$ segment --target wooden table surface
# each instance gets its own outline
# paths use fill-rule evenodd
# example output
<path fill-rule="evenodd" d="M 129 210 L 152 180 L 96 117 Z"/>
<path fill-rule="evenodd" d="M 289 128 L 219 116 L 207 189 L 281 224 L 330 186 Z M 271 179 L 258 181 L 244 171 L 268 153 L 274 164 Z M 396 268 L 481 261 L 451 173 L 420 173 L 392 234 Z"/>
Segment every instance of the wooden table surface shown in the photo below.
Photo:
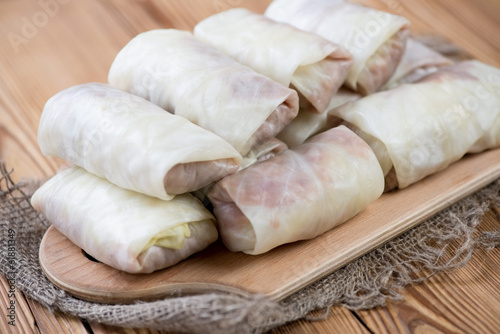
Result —
<path fill-rule="evenodd" d="M 109 67 L 118 51 L 136 34 L 150 29 L 170 27 L 191 30 L 198 21 L 214 13 L 240 6 L 262 13 L 271 0 L 108 0 L 0 0 L 0 159 L 15 169 L 13 180 L 44 178 L 53 175 L 63 161 L 42 156 L 37 145 L 36 132 L 42 108 L 47 99 L 64 88 L 87 82 L 105 82 Z M 489 251 L 478 250 L 466 267 L 438 275 L 421 284 L 405 288 L 403 301 L 389 302 L 387 307 L 353 312 L 341 307 L 332 308 L 327 320 L 317 322 L 299 321 L 277 329 L 277 333 L 500 333 L 500 248 Z M 439 34 L 467 51 L 475 58 L 500 68 L 500 0 L 356 0 L 361 3 L 407 17 L 412 22 L 412 31 L 417 34 Z M 17 327 L 8 326 L 5 316 L 0 315 L 0 333 L 158 333 L 144 329 L 123 329 L 95 324 L 86 324 L 77 318 L 58 313 L 53 314 L 36 302 L 25 298 L 17 291 Z M 0 307 L 5 311 L 8 289 L 5 279 L 0 276 Z M 491 211 L 483 221 L 491 228 L 500 228 L 500 222 Z"/>

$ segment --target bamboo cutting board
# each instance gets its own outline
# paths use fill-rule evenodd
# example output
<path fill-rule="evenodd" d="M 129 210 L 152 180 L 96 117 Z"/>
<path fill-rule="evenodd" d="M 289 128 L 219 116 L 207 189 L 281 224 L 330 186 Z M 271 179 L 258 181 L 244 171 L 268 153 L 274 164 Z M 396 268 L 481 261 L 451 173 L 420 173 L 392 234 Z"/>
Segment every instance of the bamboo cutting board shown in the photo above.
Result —
<path fill-rule="evenodd" d="M 385 194 L 357 216 L 340 226 L 314 239 L 281 246 L 265 254 L 255 256 L 230 252 L 219 242 L 172 267 L 150 274 L 128 274 L 91 260 L 84 255 L 83 251 L 51 226 L 41 242 L 40 257 L 41 265 L 46 275 L 54 284 L 80 298 L 91 301 L 109 303 L 125 303 L 137 300 L 150 300 L 172 295 L 214 292 L 228 292 L 242 295 L 260 294 L 277 301 L 286 297 L 409 229 L 460 199 L 474 192 L 500 177 L 500 148 L 479 154 L 470 155 L 455 163 L 442 172 L 433 175 L 405 189 Z"/>

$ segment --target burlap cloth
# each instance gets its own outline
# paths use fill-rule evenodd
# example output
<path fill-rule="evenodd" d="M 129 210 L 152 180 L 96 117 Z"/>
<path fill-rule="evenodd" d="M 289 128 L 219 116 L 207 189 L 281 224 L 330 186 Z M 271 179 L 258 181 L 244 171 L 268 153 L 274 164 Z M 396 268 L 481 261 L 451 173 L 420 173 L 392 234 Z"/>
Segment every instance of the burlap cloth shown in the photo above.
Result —
<path fill-rule="evenodd" d="M 468 262 L 474 251 L 479 248 L 491 249 L 500 245 L 500 230 L 479 232 L 478 228 L 484 214 L 493 206 L 500 206 L 500 179 L 472 195 L 456 203 L 405 233 L 278 303 L 258 295 L 247 297 L 218 293 L 179 297 L 175 296 L 152 302 L 141 302 L 125 305 L 108 305 L 79 300 L 53 285 L 44 275 L 38 261 L 38 253 L 41 240 L 50 223 L 35 211 L 28 200 L 36 188 L 36 182 L 13 183 L 9 175 L 11 171 L 0 161 L 0 225 L 1 229 L 0 260 L 0 271 L 4 274 L 14 271 L 16 287 L 28 297 L 37 301 L 48 308 L 77 316 L 88 321 L 126 327 L 159 329 L 167 331 L 197 333 L 260 333 L 298 319 L 319 320 L 308 316 L 311 311 L 340 305 L 352 310 L 383 306 L 389 300 L 397 300 L 402 298 L 400 291 L 405 286 L 418 283 L 437 273 L 463 266 Z M 456 59 L 468 59 L 467 54 L 437 36 L 419 38 L 426 44 L 447 56 Z M 7 237 L 9 229 L 14 230 L 16 249 L 14 264 L 9 263 Z"/>
<path fill-rule="evenodd" d="M 276 303 L 257 295 L 248 298 L 229 294 L 216 293 L 193 296 L 172 297 L 152 302 L 142 302 L 126 305 L 107 305 L 79 300 L 53 285 L 44 275 L 38 261 L 39 246 L 43 235 L 49 225 L 48 221 L 36 212 L 30 204 L 30 196 L 36 187 L 34 183 L 25 182 L 18 184 L 13 183 L 5 166 L 2 162 L 0 168 L 0 223 L 2 235 L 0 249 L 0 271 L 4 274 L 14 272 L 16 285 L 26 296 L 39 302 L 52 310 L 57 310 L 77 316 L 89 321 L 127 327 L 150 328 L 181 332 L 204 333 L 259 333 L 298 319 L 307 318 L 311 311 L 341 304 L 350 309 L 364 309 L 384 305 L 387 300 L 401 299 L 400 289 L 409 284 L 414 284 L 436 273 L 465 265 L 476 248 L 492 248 L 500 245 L 500 230 L 479 233 L 478 228 L 482 217 L 492 205 L 500 206 L 500 179 L 472 195 L 446 209 L 407 232 L 280 302 Z M 8 262 L 7 239 L 9 229 L 14 230 L 16 249 L 14 269 Z"/>

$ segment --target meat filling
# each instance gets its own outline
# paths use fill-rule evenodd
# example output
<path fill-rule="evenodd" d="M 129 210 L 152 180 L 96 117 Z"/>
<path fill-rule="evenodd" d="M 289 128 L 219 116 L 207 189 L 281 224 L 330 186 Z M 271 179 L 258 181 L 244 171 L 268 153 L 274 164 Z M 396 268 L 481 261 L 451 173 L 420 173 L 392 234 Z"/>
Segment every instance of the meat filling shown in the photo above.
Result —
<path fill-rule="evenodd" d="M 407 37 L 409 33 L 409 29 L 402 29 L 382 45 L 368 60 L 358 78 L 357 83 L 357 89 L 361 94 L 366 95 L 376 92 L 390 79 L 399 63 L 404 53 L 406 44 Z"/>
<path fill-rule="evenodd" d="M 223 160 L 207 161 L 203 161 L 179 164 L 170 169 L 164 178 L 164 186 L 167 193 L 172 194 L 180 194 L 188 192 L 194 189 L 199 189 L 213 182 L 215 182 L 227 175 L 234 173 L 238 170 L 239 166 L 233 159 L 221 159 Z"/>

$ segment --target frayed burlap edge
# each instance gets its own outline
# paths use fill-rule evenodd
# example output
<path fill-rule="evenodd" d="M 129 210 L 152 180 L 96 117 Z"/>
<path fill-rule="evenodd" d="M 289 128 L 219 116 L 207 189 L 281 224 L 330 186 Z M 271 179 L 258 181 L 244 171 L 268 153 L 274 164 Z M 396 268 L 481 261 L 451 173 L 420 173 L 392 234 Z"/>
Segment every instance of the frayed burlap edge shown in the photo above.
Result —
<path fill-rule="evenodd" d="M 38 261 L 38 252 L 41 239 L 49 224 L 29 203 L 30 196 L 37 187 L 34 183 L 13 183 L 10 177 L 10 172 L 2 162 L 0 168 L 0 225 L 2 233 L 0 248 L 0 271 L 11 279 L 24 294 L 51 309 L 74 315 L 89 321 L 125 327 L 146 328 L 180 332 L 201 333 L 213 332 L 222 333 L 260 333 L 289 322 L 308 317 L 311 311 L 337 305 L 353 309 L 363 309 L 386 305 L 386 301 L 401 299 L 400 291 L 405 285 L 417 283 L 434 274 L 466 265 L 476 248 L 492 248 L 500 245 L 500 230 L 478 233 L 478 227 L 482 217 L 492 205 L 500 206 L 500 179 L 472 195 L 462 200 L 398 237 L 278 303 L 257 295 L 249 297 L 218 293 L 190 296 L 166 298 L 162 300 L 124 305 L 108 305 L 84 301 L 73 297 L 52 284 L 44 275 Z M 7 235 L 13 235 L 15 240 L 15 256 L 9 256 L 7 240 Z"/>

